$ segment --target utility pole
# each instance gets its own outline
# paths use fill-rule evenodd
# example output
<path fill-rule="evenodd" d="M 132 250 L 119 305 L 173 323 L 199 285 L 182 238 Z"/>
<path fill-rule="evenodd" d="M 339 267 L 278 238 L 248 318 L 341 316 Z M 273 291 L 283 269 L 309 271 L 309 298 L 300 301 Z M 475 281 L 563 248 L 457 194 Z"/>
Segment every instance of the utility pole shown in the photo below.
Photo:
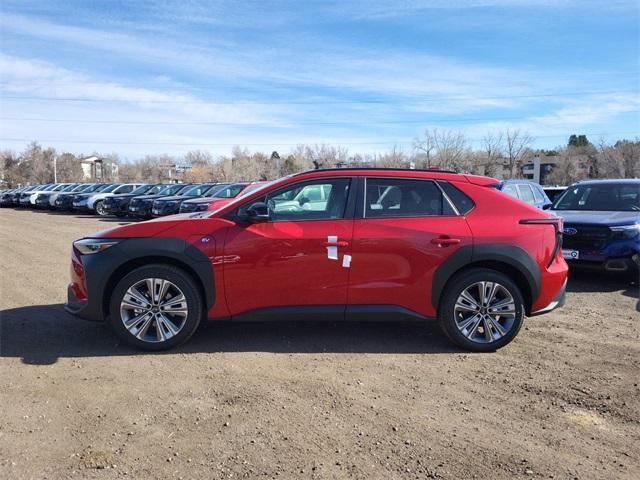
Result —
<path fill-rule="evenodd" d="M 55 154 L 53 159 L 54 177 L 54 183 L 57 183 L 57 157 Z"/>

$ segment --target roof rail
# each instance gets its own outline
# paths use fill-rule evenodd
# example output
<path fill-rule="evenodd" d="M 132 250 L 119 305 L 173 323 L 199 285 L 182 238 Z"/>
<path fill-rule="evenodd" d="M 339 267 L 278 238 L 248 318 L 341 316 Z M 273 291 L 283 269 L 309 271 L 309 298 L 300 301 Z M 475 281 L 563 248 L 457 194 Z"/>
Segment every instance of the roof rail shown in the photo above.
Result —
<path fill-rule="evenodd" d="M 333 167 L 329 168 L 325 168 L 311 169 L 296 173 L 295 175 L 300 175 L 313 172 L 328 171 L 358 170 L 360 171 L 375 170 L 379 170 L 400 171 L 409 172 L 413 171 L 422 172 L 445 173 L 452 174 L 459 174 L 459 172 L 449 170 L 437 169 L 433 168 L 425 169 L 413 169 L 394 167 Z"/>

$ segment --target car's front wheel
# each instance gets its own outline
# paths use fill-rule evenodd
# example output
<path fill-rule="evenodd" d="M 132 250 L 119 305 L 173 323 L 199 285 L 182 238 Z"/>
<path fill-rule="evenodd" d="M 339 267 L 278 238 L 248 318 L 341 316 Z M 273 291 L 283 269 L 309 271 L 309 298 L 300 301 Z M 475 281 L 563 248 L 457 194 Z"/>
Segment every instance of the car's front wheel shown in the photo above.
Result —
<path fill-rule="evenodd" d="M 95 205 L 95 210 L 98 215 L 102 216 L 106 216 L 108 213 L 105 208 L 102 200 L 98 201 L 97 201 Z"/>
<path fill-rule="evenodd" d="M 169 265 L 156 264 L 137 268 L 122 278 L 113 291 L 110 303 L 110 323 L 117 335 L 130 345 L 147 350 L 162 350 L 171 348 L 188 340 L 199 325 L 203 311 L 201 294 L 192 277 L 182 270 Z"/>
<path fill-rule="evenodd" d="M 507 275 L 494 270 L 479 268 L 464 271 L 454 277 L 448 284 L 438 312 L 440 324 L 446 334 L 454 343 L 467 350 L 484 352 L 496 350 L 506 345 L 514 339 L 522 325 L 525 312 L 523 296 L 516 284 Z"/>

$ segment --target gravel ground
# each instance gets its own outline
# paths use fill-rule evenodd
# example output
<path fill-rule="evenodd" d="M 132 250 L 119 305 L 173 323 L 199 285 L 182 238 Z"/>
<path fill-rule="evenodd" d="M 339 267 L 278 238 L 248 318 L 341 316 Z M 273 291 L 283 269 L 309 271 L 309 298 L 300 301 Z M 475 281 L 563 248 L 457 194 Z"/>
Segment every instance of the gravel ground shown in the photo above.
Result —
<path fill-rule="evenodd" d="M 5 209 L 0 212 L 1 283 L 0 392 L 0 478 L 316 478 L 542 478 L 573 479 L 636 478 L 640 469 L 640 322 L 637 282 L 584 273 L 571 275 L 566 308 L 528 321 L 515 342 L 495 354 L 468 354 L 450 346 L 434 325 L 394 323 L 320 324 L 314 323 L 206 324 L 185 347 L 165 354 L 143 354 L 122 346 L 105 326 L 74 319 L 63 311 L 68 278 L 70 241 L 119 223 L 107 219 Z"/>

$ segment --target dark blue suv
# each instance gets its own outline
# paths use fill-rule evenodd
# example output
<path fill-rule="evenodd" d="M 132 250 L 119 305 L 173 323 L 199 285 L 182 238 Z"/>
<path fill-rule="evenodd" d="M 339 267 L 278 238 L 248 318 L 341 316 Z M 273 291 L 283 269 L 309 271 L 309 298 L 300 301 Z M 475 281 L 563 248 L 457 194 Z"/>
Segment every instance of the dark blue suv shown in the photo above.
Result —
<path fill-rule="evenodd" d="M 555 202 L 550 211 L 564 219 L 563 254 L 569 265 L 588 265 L 602 267 L 607 271 L 626 272 L 637 272 L 640 265 L 640 178 L 627 180 L 605 180 L 583 181 L 570 186 Z"/>
<path fill-rule="evenodd" d="M 519 199 L 529 204 L 537 207 L 541 209 L 547 209 L 553 204 L 540 185 L 531 181 L 520 179 L 512 179 L 510 180 L 502 180 L 498 186 L 498 189 L 511 196 Z"/>

